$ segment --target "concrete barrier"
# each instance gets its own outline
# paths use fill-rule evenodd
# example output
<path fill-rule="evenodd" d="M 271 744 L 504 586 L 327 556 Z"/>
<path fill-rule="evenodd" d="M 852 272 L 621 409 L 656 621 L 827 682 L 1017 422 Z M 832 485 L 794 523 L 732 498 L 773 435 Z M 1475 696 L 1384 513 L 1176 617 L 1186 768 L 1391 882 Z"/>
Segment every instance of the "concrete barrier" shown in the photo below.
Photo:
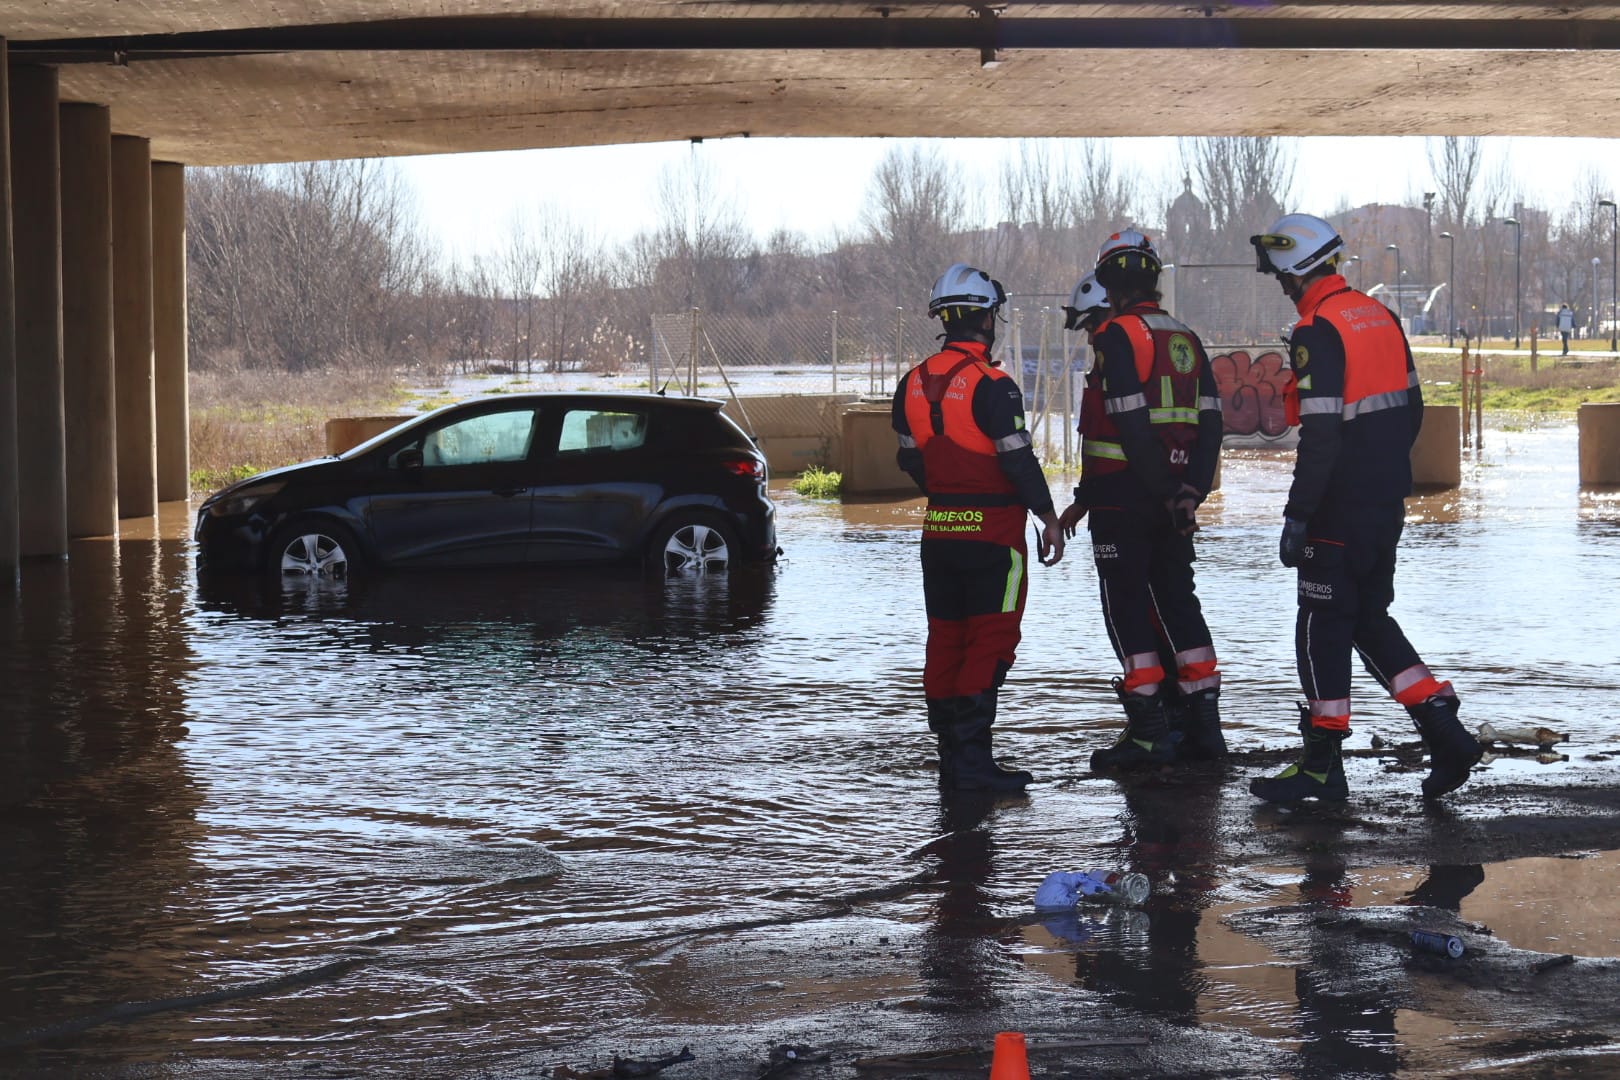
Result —
<path fill-rule="evenodd" d="M 840 414 L 844 406 L 858 400 L 858 394 L 826 394 L 751 396 L 726 402 L 723 411 L 754 436 L 773 475 L 797 475 L 811 465 L 835 469 L 841 460 L 842 432 Z"/>
<path fill-rule="evenodd" d="M 391 428 L 413 418 L 409 416 L 395 415 L 391 416 L 348 417 L 328 419 L 324 429 L 326 452 L 330 454 L 338 454 L 350 449 Z"/>
<path fill-rule="evenodd" d="M 1620 485 L 1620 403 L 1588 403 L 1580 405 L 1578 411 L 1579 481 L 1582 486 L 1603 486 Z"/>
<path fill-rule="evenodd" d="M 1425 405 L 1422 426 L 1418 437 L 1411 450 L 1411 461 L 1414 487 L 1436 489 L 1457 488 L 1461 482 L 1461 412 L 1459 406 Z"/>
<path fill-rule="evenodd" d="M 917 495 L 915 482 L 896 465 L 897 439 L 891 425 L 891 406 L 887 403 L 871 402 L 844 406 L 841 415 L 842 440 L 841 455 L 842 491 L 845 496 L 882 494 Z"/>

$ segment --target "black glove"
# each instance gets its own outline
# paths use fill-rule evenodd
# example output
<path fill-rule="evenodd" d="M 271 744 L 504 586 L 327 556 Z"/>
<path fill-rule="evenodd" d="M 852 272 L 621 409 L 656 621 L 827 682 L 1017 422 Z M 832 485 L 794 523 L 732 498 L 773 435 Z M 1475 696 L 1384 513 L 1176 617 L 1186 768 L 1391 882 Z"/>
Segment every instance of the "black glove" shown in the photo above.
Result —
<path fill-rule="evenodd" d="M 1307 527 L 1306 522 L 1286 517 L 1279 544 L 1279 559 L 1285 567 L 1296 567 L 1303 561 L 1307 542 Z"/>
<path fill-rule="evenodd" d="M 1165 502 L 1171 518 L 1173 529 L 1184 535 L 1190 535 L 1197 531 L 1196 511 L 1202 499 L 1202 494 L 1193 486 L 1183 483 L 1175 494 Z"/>

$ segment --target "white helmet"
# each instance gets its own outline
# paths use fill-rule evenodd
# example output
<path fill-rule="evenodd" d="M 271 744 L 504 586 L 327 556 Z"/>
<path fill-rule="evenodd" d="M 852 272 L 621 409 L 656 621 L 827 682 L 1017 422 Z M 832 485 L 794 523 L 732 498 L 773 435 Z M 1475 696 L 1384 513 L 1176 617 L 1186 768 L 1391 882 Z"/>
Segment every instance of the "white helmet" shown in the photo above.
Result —
<path fill-rule="evenodd" d="M 1006 302 L 1007 296 L 1001 284 L 990 277 L 986 272 L 963 263 L 957 263 L 950 266 L 934 283 L 929 300 L 928 315 L 948 318 L 947 309 L 978 310 L 995 310 Z"/>
<path fill-rule="evenodd" d="M 1081 278 L 1072 291 L 1069 305 L 1063 308 L 1065 315 L 1065 330 L 1085 329 L 1087 323 L 1105 317 L 1109 310 L 1109 299 L 1106 291 L 1098 280 L 1095 272 L 1089 272 Z"/>
<path fill-rule="evenodd" d="M 1114 233 L 1101 245 L 1095 269 L 1099 282 L 1107 289 L 1139 287 L 1156 279 L 1162 269 L 1162 262 L 1150 239 L 1142 232 L 1133 228 L 1126 228 Z"/>
<path fill-rule="evenodd" d="M 1256 253 L 1258 273 L 1302 276 L 1322 265 L 1334 263 L 1344 247 L 1343 239 L 1327 221 L 1313 215 L 1294 213 L 1279 218 L 1266 233 L 1249 237 Z"/>

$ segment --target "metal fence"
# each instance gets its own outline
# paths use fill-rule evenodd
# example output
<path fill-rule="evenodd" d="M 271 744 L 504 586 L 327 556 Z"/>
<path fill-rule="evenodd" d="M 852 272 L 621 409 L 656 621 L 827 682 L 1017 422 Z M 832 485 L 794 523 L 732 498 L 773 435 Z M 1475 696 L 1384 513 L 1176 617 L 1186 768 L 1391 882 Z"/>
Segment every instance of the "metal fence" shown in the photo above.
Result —
<path fill-rule="evenodd" d="M 886 401 L 903 373 L 939 348 L 939 325 L 920 310 L 897 308 L 890 317 L 834 312 L 753 317 L 714 315 L 697 309 L 653 317 L 649 385 L 664 392 L 733 399 L 770 395 L 849 394 Z M 1280 407 L 1281 337 L 1297 315 L 1274 279 L 1245 264 L 1190 264 L 1168 269 L 1161 281 L 1167 309 L 1202 337 L 1230 402 L 1229 433 L 1273 438 Z M 1080 335 L 1062 330 L 1066 292 L 1020 294 L 1008 309 L 993 352 L 1006 370 L 1020 378 L 1030 428 L 1043 461 L 1073 464 L 1079 451 L 1074 431 L 1083 378 L 1092 358 Z"/>
<path fill-rule="evenodd" d="M 897 308 L 891 320 L 833 312 L 817 315 L 787 315 L 764 318 L 713 315 L 697 310 L 653 317 L 649 385 L 664 392 L 731 399 L 765 395 L 844 394 L 887 400 L 903 373 L 939 349 L 939 324 L 914 312 Z M 1008 309 L 993 354 L 1009 372 L 1017 371 L 1025 397 L 1029 424 L 1045 459 L 1071 461 L 1075 452 L 1073 422 L 1089 351 L 1062 328 L 1061 297 L 1031 297 L 1053 303 Z"/>

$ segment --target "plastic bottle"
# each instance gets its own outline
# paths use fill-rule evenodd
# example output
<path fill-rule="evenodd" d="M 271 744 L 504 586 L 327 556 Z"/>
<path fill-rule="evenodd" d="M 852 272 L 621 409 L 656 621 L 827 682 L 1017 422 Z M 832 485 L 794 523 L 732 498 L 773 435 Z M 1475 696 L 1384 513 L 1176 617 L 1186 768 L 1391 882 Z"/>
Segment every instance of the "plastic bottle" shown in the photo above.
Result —
<path fill-rule="evenodd" d="M 1085 877 L 1079 884 L 1079 897 L 1083 900 L 1134 905 L 1142 903 L 1150 894 L 1151 886 L 1148 878 L 1140 873 L 1125 873 L 1106 871 L 1085 872 Z"/>
<path fill-rule="evenodd" d="M 1421 951 L 1447 956 L 1454 959 L 1462 957 L 1464 950 L 1464 945 L 1458 937 L 1430 931 L 1414 930 L 1410 935 L 1412 946 Z"/>

